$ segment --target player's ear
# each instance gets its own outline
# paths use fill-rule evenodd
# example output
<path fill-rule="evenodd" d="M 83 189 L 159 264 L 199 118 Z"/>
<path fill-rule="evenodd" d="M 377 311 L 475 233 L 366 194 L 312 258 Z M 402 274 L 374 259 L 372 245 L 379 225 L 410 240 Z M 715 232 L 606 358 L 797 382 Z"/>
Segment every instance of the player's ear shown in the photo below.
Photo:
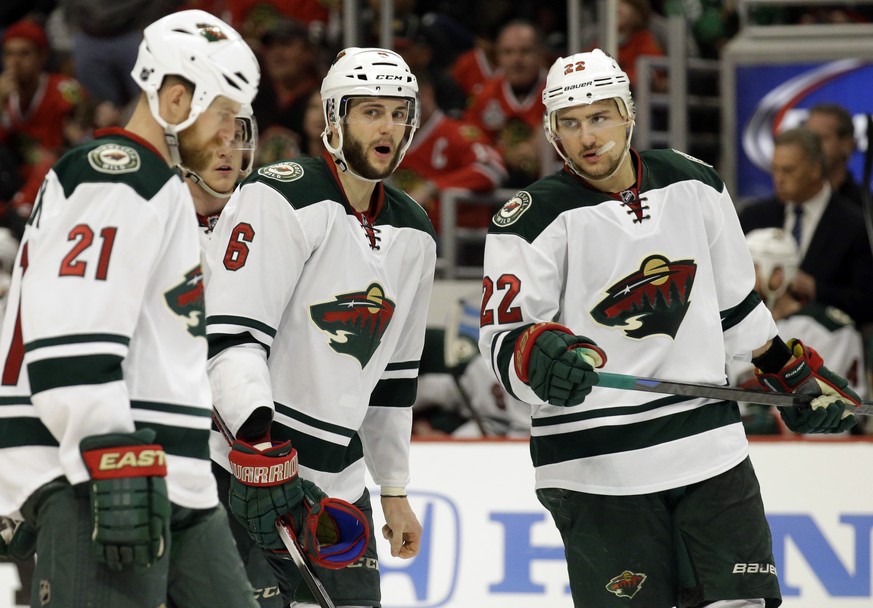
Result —
<path fill-rule="evenodd" d="M 190 90 L 183 82 L 168 80 L 161 89 L 159 93 L 161 116 L 170 124 L 178 124 L 187 119 L 191 107 L 192 95 Z"/>

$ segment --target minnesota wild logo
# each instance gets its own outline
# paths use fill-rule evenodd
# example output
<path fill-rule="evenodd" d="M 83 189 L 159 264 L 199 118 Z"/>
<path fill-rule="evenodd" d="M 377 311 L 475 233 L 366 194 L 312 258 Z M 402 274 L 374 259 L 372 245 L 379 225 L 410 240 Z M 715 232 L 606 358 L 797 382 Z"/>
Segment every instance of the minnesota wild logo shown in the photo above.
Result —
<path fill-rule="evenodd" d="M 199 33 L 205 37 L 210 42 L 214 42 L 227 39 L 227 35 L 220 29 L 220 27 L 214 24 L 204 23 L 198 23 Z"/>
<path fill-rule="evenodd" d="M 645 573 L 634 573 L 626 569 L 619 575 L 610 580 L 606 585 L 606 589 L 617 596 L 632 599 L 640 590 L 647 577 Z"/>
<path fill-rule="evenodd" d="M 200 265 L 186 273 L 183 281 L 165 293 L 165 300 L 172 311 L 184 319 L 189 333 L 193 336 L 198 337 L 205 336 L 205 317 L 203 275 Z"/>
<path fill-rule="evenodd" d="M 690 304 L 690 296 L 696 273 L 696 264 L 690 259 L 672 262 L 662 255 L 652 255 L 643 260 L 638 270 L 615 283 L 607 289 L 607 295 L 591 312 L 593 318 L 601 324 L 622 329 L 628 337 L 639 339 L 656 334 L 664 334 L 674 338 Z"/>
<path fill-rule="evenodd" d="M 312 305 L 310 309 L 310 317 L 319 329 L 330 336 L 329 344 L 336 352 L 354 357 L 365 367 L 378 347 L 395 311 L 395 302 L 385 297 L 383 288 L 377 283 L 373 283 L 364 291 L 348 293 L 336 296 L 333 301 Z"/>

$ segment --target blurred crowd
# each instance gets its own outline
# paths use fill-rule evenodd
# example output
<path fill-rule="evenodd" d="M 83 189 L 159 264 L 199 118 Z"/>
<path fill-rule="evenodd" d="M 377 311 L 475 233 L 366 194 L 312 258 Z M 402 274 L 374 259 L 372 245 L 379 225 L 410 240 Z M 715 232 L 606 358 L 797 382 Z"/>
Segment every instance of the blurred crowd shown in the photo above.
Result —
<path fill-rule="evenodd" d="M 163 14 L 186 8 L 200 8 L 219 15 L 242 33 L 259 56 L 263 81 L 253 106 L 260 133 L 254 167 L 301 155 L 321 155 L 324 122 L 318 88 L 331 60 L 343 45 L 342 0 L 113 0 L 6 0 L 0 10 L 2 69 L 0 73 L 0 293 L 4 292 L 20 236 L 47 170 L 67 149 L 93 137 L 95 130 L 124 124 L 139 91 L 131 76 L 143 27 Z M 395 0 L 391 42 L 416 74 L 420 87 L 422 126 L 392 180 L 425 207 L 440 235 L 440 193 L 452 187 L 486 195 L 500 188 L 521 188 L 561 164 L 543 136 L 541 99 L 547 65 L 566 53 L 567 4 L 564 0 L 451 2 L 435 0 Z M 821 255 L 812 234 L 838 222 L 859 221 L 863 187 L 845 168 L 855 145 L 851 116 L 832 103 L 812 114 L 804 129 L 817 133 L 809 163 L 821 164 L 822 178 L 799 193 L 777 180 L 792 178 L 774 170 L 775 211 L 763 219 L 749 220 L 748 230 L 768 226 L 791 229 L 796 221 L 781 212 L 811 199 L 816 205 L 805 235 L 795 242 L 802 257 L 786 291 L 803 306 L 814 302 L 842 313 L 868 343 L 867 286 L 869 239 L 860 231 L 846 259 L 857 271 L 840 273 L 809 261 Z M 429 333 L 414 431 L 420 435 L 489 436 L 525 436 L 530 430 L 526 408 L 503 391 L 475 355 L 478 296 L 472 293 L 452 312 L 460 321 Z M 735 3 L 718 0 L 618 0 L 618 62 L 637 86 L 636 58 L 665 55 L 667 16 L 681 15 L 688 24 L 690 55 L 715 59 L 740 26 Z M 750 18 L 755 23 L 834 23 L 871 21 L 871 14 L 849 4 L 846 8 L 757 8 Z M 381 46 L 379 0 L 360 2 L 360 46 Z M 503 201 L 494 199 L 494 205 L 460 205 L 456 225 L 483 229 Z M 599 45 L 595 3 L 584 3 L 582 33 L 582 51 Z M 820 211 L 834 193 L 852 209 L 838 219 Z M 667 76 L 657 72 L 650 78 L 656 91 L 668 90 Z M 861 360 L 859 373 L 866 377 L 869 364 Z"/>

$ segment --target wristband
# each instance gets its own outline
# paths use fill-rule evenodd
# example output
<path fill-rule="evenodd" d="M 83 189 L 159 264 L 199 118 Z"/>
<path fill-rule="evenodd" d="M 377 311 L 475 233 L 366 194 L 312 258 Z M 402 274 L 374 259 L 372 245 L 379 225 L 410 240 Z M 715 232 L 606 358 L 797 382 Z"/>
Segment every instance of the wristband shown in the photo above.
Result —
<path fill-rule="evenodd" d="M 770 374 L 776 374 L 786 366 L 793 356 L 791 351 L 782 339 L 777 335 L 772 339 L 770 347 L 760 356 L 752 359 L 753 365 L 762 372 Z"/>

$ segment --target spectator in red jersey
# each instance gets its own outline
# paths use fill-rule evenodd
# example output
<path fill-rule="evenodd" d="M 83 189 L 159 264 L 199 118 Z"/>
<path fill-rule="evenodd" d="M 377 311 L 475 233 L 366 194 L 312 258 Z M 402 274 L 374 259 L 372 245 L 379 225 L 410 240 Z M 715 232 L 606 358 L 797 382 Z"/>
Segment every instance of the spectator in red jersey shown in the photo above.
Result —
<path fill-rule="evenodd" d="M 618 63 L 628 76 L 632 91 L 636 89 L 637 80 L 636 61 L 641 56 L 664 56 L 664 51 L 650 27 L 650 21 L 652 10 L 649 0 L 620 0 L 617 4 L 618 30 Z M 653 75 L 653 89 L 657 91 L 663 91 L 667 89 L 666 77 L 663 72 L 657 71 Z"/>
<path fill-rule="evenodd" d="M 506 170 L 499 154 L 479 128 L 474 125 L 450 118 L 438 107 L 433 84 L 425 74 L 418 77 L 421 114 L 421 126 L 403 160 L 392 177 L 392 183 L 404 190 L 426 209 L 436 231 L 440 234 L 438 198 L 440 191 L 447 188 L 458 188 L 476 192 L 489 192 L 500 186 L 506 178 Z M 486 227 L 495 210 L 484 206 L 470 206 L 459 208 L 458 225 L 474 227 Z"/>
<path fill-rule="evenodd" d="M 544 54 L 541 36 L 533 24 L 523 20 L 513 20 L 502 27 L 496 40 L 496 51 L 500 75 L 487 82 L 465 114 L 465 119 L 481 128 L 496 146 L 504 159 L 509 175 L 508 185 L 523 187 L 540 174 L 540 152 L 543 147 L 542 121 L 543 107 L 541 97 L 545 83 Z"/>
<path fill-rule="evenodd" d="M 487 81 L 498 76 L 498 71 L 495 46 L 495 33 L 487 31 L 491 27 L 482 25 L 474 34 L 474 46 L 457 58 L 451 69 L 451 75 L 467 96 L 470 103 L 479 94 Z"/>
<path fill-rule="evenodd" d="M 20 20 L 5 30 L 2 40 L 3 68 L 0 81 L 0 144 L 8 145 L 16 155 L 24 185 L 13 197 L 12 204 L 20 214 L 27 216 L 45 175 L 66 147 L 64 136 L 64 126 L 83 99 L 83 92 L 79 83 L 68 75 L 46 72 L 46 65 L 51 51 L 44 29 L 34 21 Z"/>

